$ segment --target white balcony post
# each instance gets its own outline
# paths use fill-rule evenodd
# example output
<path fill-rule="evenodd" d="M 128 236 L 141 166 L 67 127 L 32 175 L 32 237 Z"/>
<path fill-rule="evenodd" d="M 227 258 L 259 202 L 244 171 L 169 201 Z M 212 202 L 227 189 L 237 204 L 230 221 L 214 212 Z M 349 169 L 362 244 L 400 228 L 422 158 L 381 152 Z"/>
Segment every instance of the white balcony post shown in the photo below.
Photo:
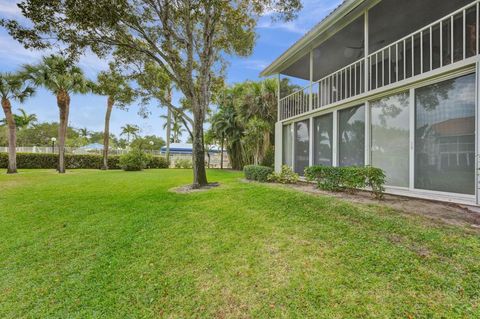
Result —
<path fill-rule="evenodd" d="M 314 153 L 313 155 L 314 149 L 314 122 L 313 117 L 310 117 L 309 120 L 309 166 L 313 166 L 314 158 Z"/>
<path fill-rule="evenodd" d="M 309 110 L 310 112 L 313 108 L 313 51 L 310 51 L 309 68 Z"/>
<path fill-rule="evenodd" d="M 479 205 L 480 201 L 480 195 L 479 174 L 479 168 L 480 170 L 479 163 L 480 159 L 479 154 L 480 139 L 479 132 L 479 126 L 480 128 L 479 121 L 480 117 L 479 115 L 480 93 L 480 62 L 477 60 L 476 67 L 476 92 L 475 97 L 476 101 L 475 114 L 476 119 L 475 120 L 475 135 L 476 139 L 475 144 L 475 192 L 476 204 Z"/>
<path fill-rule="evenodd" d="M 277 121 L 280 121 L 281 119 L 281 110 L 280 105 L 281 95 L 280 97 L 281 91 L 281 86 L 280 73 L 278 73 L 277 76 Z"/>
<path fill-rule="evenodd" d="M 369 90 L 369 76 L 370 78 L 369 71 L 369 65 L 368 61 L 369 49 L 369 20 L 368 9 L 366 9 L 364 15 L 364 92 L 370 91 Z"/>
<path fill-rule="evenodd" d="M 364 166 L 372 165 L 371 160 L 371 107 L 369 102 L 367 101 L 365 104 L 365 147 L 364 152 L 365 150 L 364 159 Z"/>
<path fill-rule="evenodd" d="M 333 134 L 332 155 L 332 166 L 336 167 L 340 165 L 338 165 L 339 155 L 339 144 L 338 123 L 338 111 L 334 109 L 333 114 Z"/>
<path fill-rule="evenodd" d="M 409 136 L 410 140 L 409 165 L 409 189 L 412 190 L 415 188 L 414 178 L 415 176 L 415 122 L 415 91 L 412 87 L 409 91 L 409 125 L 410 129 Z"/>

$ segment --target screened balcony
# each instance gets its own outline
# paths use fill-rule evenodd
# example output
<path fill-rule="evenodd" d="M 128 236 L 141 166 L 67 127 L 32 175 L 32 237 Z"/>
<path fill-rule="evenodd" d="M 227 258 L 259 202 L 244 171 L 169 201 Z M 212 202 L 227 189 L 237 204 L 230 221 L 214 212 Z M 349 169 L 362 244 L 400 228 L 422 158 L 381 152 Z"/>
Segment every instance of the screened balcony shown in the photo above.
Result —
<path fill-rule="evenodd" d="M 285 120 L 312 111 L 354 99 L 371 92 L 385 90 L 447 67 L 453 68 L 462 65 L 467 60 L 479 54 L 479 0 L 406 0 L 402 1 L 392 0 L 383 0 L 355 19 L 283 71 L 281 74 L 307 81 L 308 85 L 297 91 L 279 100 L 279 120 Z"/>

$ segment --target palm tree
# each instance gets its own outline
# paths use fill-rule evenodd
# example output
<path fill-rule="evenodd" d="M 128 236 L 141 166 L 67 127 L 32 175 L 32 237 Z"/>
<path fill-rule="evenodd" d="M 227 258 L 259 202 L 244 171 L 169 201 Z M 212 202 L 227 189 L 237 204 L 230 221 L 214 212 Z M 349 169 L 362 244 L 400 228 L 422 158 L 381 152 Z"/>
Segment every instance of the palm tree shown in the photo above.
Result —
<path fill-rule="evenodd" d="M 173 143 L 180 143 L 180 139 L 185 130 L 179 119 L 179 117 L 174 115 L 173 118 L 172 127 L 173 139 Z"/>
<path fill-rule="evenodd" d="M 36 114 L 28 114 L 24 109 L 20 108 L 19 107 L 20 115 L 14 115 L 15 120 L 17 127 L 22 128 L 26 128 L 38 121 Z"/>
<path fill-rule="evenodd" d="M 34 88 L 25 84 L 24 80 L 21 76 L 8 73 L 0 74 L 0 92 L 1 104 L 4 112 L 9 134 L 8 135 L 8 154 L 9 159 L 8 163 L 7 174 L 17 173 L 16 160 L 16 125 L 12 111 L 11 100 L 15 100 L 21 103 L 27 98 L 34 94 Z"/>
<path fill-rule="evenodd" d="M 133 101 L 135 97 L 133 89 L 130 86 L 126 77 L 122 75 L 113 63 L 109 63 L 109 71 L 100 72 L 97 77 L 97 83 L 92 87 L 94 87 L 93 91 L 97 94 L 107 96 L 107 107 L 105 116 L 105 120 L 103 136 L 103 165 L 102 169 L 107 170 L 108 168 L 108 158 L 110 134 L 109 128 L 112 109 L 115 104 L 119 108 L 125 108 L 125 106 Z"/>
<path fill-rule="evenodd" d="M 122 127 L 121 128 L 122 131 L 121 131 L 120 135 L 127 135 L 127 143 L 130 144 L 130 138 L 131 134 L 132 136 L 136 137 L 140 129 L 137 125 L 132 125 L 128 124 Z"/>
<path fill-rule="evenodd" d="M 166 121 L 163 125 L 163 129 L 167 129 L 167 139 L 172 139 L 170 140 L 174 143 L 180 143 L 180 139 L 182 135 L 186 130 L 184 129 L 183 125 L 179 116 L 173 113 L 173 117 L 171 112 L 169 112 L 169 114 L 160 116 L 161 118 L 166 119 Z M 168 131 L 171 130 L 172 135 L 171 137 Z M 169 122 L 171 123 L 170 127 L 168 126 Z"/>
<path fill-rule="evenodd" d="M 240 122 L 236 111 L 233 104 L 233 96 L 232 92 L 228 92 L 228 96 L 223 100 L 220 111 L 212 117 L 212 127 L 216 135 L 222 140 L 226 140 L 227 152 L 229 155 L 231 164 L 233 169 L 241 169 L 243 166 L 243 147 L 241 142 L 243 135 L 243 127 Z M 222 153 L 223 151 L 223 142 L 222 145 Z"/>
<path fill-rule="evenodd" d="M 90 131 L 85 127 L 86 128 L 82 128 L 78 129 L 78 131 L 81 137 L 87 138 L 90 134 Z"/>
<path fill-rule="evenodd" d="M 70 61 L 60 56 L 53 55 L 42 58 L 42 63 L 35 65 L 24 65 L 24 72 L 35 85 L 44 87 L 56 95 L 57 103 L 59 110 L 60 123 L 58 133 L 58 140 L 59 158 L 58 169 L 59 173 L 65 173 L 65 163 L 64 158 L 70 103 L 70 94 L 75 93 L 84 93 L 88 92 L 89 88 L 88 82 L 85 77 L 82 70 Z"/>
<path fill-rule="evenodd" d="M 274 130 L 274 126 L 277 116 L 277 89 L 275 79 L 267 79 L 260 82 L 248 82 L 243 97 L 239 110 L 240 114 L 244 121 L 246 123 L 253 118 L 260 119 L 270 124 L 270 130 L 264 130 L 264 134 L 265 146 L 263 152 L 264 154 L 272 142 L 272 137 Z"/>

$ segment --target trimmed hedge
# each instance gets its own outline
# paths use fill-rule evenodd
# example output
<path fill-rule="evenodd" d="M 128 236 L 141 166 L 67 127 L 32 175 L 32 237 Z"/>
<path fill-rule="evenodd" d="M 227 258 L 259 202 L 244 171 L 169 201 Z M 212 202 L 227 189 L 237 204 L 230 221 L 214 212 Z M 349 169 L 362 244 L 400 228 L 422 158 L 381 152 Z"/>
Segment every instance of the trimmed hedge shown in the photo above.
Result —
<path fill-rule="evenodd" d="M 58 164 L 58 154 L 26 153 L 17 153 L 17 167 L 21 169 L 56 169 Z M 71 169 L 100 169 L 103 165 L 103 159 L 102 155 L 83 155 L 65 154 L 66 168 Z M 147 168 L 168 168 L 168 163 L 165 158 L 156 156 L 147 156 Z M 108 159 L 108 164 L 110 169 L 120 169 L 119 160 L 119 156 L 111 155 Z M 0 168 L 7 168 L 8 164 L 8 153 L 0 153 Z"/>
<path fill-rule="evenodd" d="M 245 178 L 249 180 L 253 180 L 261 182 L 267 182 L 268 178 L 269 175 L 273 173 L 273 168 L 265 166 L 255 165 L 248 165 L 244 167 L 244 170 Z"/>
<path fill-rule="evenodd" d="M 316 181 L 320 189 L 331 191 L 345 191 L 353 193 L 360 189 L 369 188 L 371 189 L 373 195 L 377 198 L 382 198 L 383 196 L 385 180 L 385 173 L 381 169 L 369 166 L 365 167 L 339 167 L 317 166 L 313 166 L 305 169 L 305 177 L 311 181 Z"/>
<path fill-rule="evenodd" d="M 177 159 L 174 163 L 174 167 L 177 168 L 187 169 L 191 169 L 193 166 L 192 160 L 188 159 Z"/>

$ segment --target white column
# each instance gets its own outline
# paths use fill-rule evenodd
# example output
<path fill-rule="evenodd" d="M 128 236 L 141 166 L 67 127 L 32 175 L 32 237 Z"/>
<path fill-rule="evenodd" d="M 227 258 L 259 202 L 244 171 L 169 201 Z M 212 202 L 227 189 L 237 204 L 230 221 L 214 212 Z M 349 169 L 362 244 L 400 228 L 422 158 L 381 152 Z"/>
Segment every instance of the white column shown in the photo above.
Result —
<path fill-rule="evenodd" d="M 310 117 L 309 120 L 309 166 L 313 166 L 314 161 L 313 159 L 314 153 L 313 155 L 314 143 L 313 145 L 314 139 L 314 129 L 313 125 L 314 121 L 313 122 L 313 117 Z"/>
<path fill-rule="evenodd" d="M 281 83 L 280 74 L 277 74 L 277 121 L 280 121 L 280 114 L 281 110 L 280 109 L 280 105 L 281 95 L 280 97 L 281 91 Z"/>
<path fill-rule="evenodd" d="M 480 159 L 478 154 L 480 145 L 479 129 L 480 125 L 479 120 L 480 116 L 479 115 L 480 93 L 480 62 L 477 61 L 476 66 L 476 91 L 475 98 L 476 102 L 475 113 L 476 120 L 475 131 L 475 136 L 476 140 L 475 147 L 475 188 L 476 204 L 479 205 L 480 203 L 479 174 L 478 169 L 479 171 L 479 161 Z M 477 7 L 478 9 L 478 4 Z"/>
<path fill-rule="evenodd" d="M 368 101 L 365 104 L 365 147 L 364 162 L 365 166 L 371 165 L 371 118 L 370 105 Z"/>
<path fill-rule="evenodd" d="M 415 162 L 415 124 L 415 92 L 412 87 L 409 92 L 410 96 L 409 101 L 410 101 L 409 106 L 410 131 L 409 133 L 410 141 L 409 164 L 409 187 L 411 190 L 414 189 L 414 172 L 415 166 L 414 168 Z"/>
<path fill-rule="evenodd" d="M 368 9 L 366 9 L 364 15 L 364 50 L 365 54 L 364 61 L 364 89 L 366 93 L 369 89 L 369 65 L 368 61 L 369 47 L 369 18 Z"/>
<path fill-rule="evenodd" d="M 313 67 L 313 51 L 310 51 L 309 68 L 309 78 L 310 82 L 309 89 L 309 110 L 310 112 L 313 108 Z"/>
<path fill-rule="evenodd" d="M 276 172 L 280 172 L 282 164 L 283 150 L 283 126 L 281 122 L 277 122 L 275 125 L 275 170 Z"/>
<path fill-rule="evenodd" d="M 338 152 L 339 146 L 338 148 L 339 143 L 338 130 L 338 111 L 334 109 L 333 114 L 333 135 L 332 156 L 332 166 L 336 167 L 337 165 L 338 167 L 338 158 L 339 160 Z"/>
<path fill-rule="evenodd" d="M 295 128 L 295 122 L 294 121 L 290 126 L 290 131 L 292 143 L 291 151 L 292 159 L 292 170 L 295 171 Z"/>

